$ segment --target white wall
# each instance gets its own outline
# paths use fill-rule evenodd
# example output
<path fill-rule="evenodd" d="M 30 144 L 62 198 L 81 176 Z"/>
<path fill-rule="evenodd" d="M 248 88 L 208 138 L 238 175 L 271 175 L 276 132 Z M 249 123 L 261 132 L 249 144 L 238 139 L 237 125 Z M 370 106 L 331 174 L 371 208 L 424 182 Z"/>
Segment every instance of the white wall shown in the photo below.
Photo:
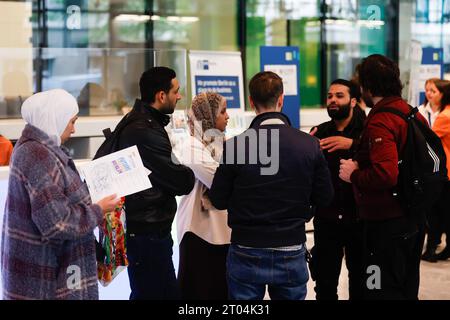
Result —
<path fill-rule="evenodd" d="M 0 32 L 0 98 L 6 97 L 29 96 L 32 92 L 33 70 L 32 47 L 31 39 L 32 35 L 31 15 L 32 17 L 31 2 L 22 2 L 0 1 L 0 30 L 10 30 L 6 32 Z"/>

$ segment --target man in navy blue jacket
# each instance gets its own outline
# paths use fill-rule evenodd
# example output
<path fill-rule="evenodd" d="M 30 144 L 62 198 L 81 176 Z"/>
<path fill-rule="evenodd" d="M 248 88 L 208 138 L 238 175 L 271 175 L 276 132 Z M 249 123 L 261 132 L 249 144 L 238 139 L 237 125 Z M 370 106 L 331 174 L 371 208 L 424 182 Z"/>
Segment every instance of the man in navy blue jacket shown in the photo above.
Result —
<path fill-rule="evenodd" d="M 326 205 L 333 199 L 333 188 L 327 163 L 320 148 L 318 139 L 291 127 L 290 121 L 281 111 L 283 104 L 283 83 L 279 76 L 271 72 L 261 72 L 253 77 L 249 85 L 251 105 L 257 115 L 247 131 L 225 143 L 222 162 L 215 175 L 209 195 L 212 204 L 218 209 L 228 209 L 228 224 L 232 230 L 231 242 L 227 262 L 227 278 L 230 299 L 254 300 L 263 299 L 267 284 L 271 299 L 283 299 L 300 300 L 305 298 L 309 276 L 306 261 L 306 247 L 305 223 L 312 218 L 314 205 Z"/>

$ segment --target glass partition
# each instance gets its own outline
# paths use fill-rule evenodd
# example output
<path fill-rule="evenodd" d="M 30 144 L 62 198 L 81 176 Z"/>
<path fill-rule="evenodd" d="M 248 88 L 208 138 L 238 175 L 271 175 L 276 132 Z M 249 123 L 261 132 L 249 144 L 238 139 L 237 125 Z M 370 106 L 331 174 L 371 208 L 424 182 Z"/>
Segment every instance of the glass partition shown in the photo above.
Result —
<path fill-rule="evenodd" d="M 29 96 L 35 92 L 58 88 L 64 89 L 71 93 L 77 100 L 80 108 L 79 116 L 103 116 L 120 115 L 126 113 L 140 95 L 139 88 L 139 80 L 142 72 L 153 66 L 166 66 L 174 69 L 180 82 L 183 99 L 179 103 L 179 109 L 185 109 L 187 104 L 186 60 L 186 50 L 115 49 L 85 48 L 66 48 L 22 49 L 0 48 L 0 118 L 20 118 L 20 108 L 23 101 Z"/>
<path fill-rule="evenodd" d="M 398 9 L 395 1 L 383 0 L 247 0 L 245 9 L 246 19 L 245 31 L 246 65 L 246 81 L 259 70 L 259 47 L 266 45 L 282 46 L 289 45 L 298 46 L 300 50 L 300 80 L 301 106 L 308 108 L 321 107 L 325 98 L 325 93 L 330 82 L 337 78 L 352 78 L 356 64 L 364 57 L 374 53 L 384 54 L 396 59 L 397 53 L 396 33 Z"/>
<path fill-rule="evenodd" d="M 326 71 L 326 76 L 322 87 L 326 88 L 330 82 L 337 78 L 346 78 L 348 79 L 352 77 L 356 66 L 363 58 L 372 54 L 378 54 L 387 55 L 396 61 L 398 53 L 396 46 L 396 35 L 398 7 L 395 1 L 385 0 L 351 0 L 347 1 L 333 0 L 326 0 L 324 7 L 323 42 L 326 46 L 324 64 Z"/>
<path fill-rule="evenodd" d="M 408 17 L 411 18 L 407 22 L 409 25 L 409 30 L 412 39 L 419 41 L 423 47 L 443 48 L 444 52 L 444 70 L 445 78 L 450 79 L 450 0 L 415 0 L 413 4 L 412 1 L 404 1 L 407 2 L 401 5 L 404 7 L 408 5 L 412 8 L 412 14 Z"/>

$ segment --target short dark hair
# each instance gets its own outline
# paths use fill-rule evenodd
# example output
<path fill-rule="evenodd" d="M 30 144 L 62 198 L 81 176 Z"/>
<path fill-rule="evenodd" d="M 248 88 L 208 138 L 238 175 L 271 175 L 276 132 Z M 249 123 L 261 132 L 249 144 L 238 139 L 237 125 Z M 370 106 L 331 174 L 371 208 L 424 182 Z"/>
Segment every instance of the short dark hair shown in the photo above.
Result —
<path fill-rule="evenodd" d="M 152 67 L 146 71 L 142 74 L 139 82 L 141 97 L 142 100 L 149 103 L 155 103 L 155 96 L 158 92 L 163 91 L 166 93 L 168 93 L 172 87 L 172 80 L 177 77 L 175 71 L 169 68 L 165 67 Z"/>
<path fill-rule="evenodd" d="M 363 59 L 359 68 L 358 73 L 359 82 L 364 91 L 370 91 L 371 95 L 375 97 L 402 96 L 401 94 L 403 87 L 400 77 L 400 71 L 398 65 L 392 60 L 380 54 L 374 54 Z"/>
<path fill-rule="evenodd" d="M 332 82 L 331 81 L 330 87 L 333 85 L 341 85 L 346 86 L 349 90 L 350 97 L 351 99 L 354 98 L 359 102 L 361 97 L 361 93 L 360 89 L 357 84 L 353 81 L 351 81 L 343 79 L 337 79 Z"/>
<path fill-rule="evenodd" d="M 282 79 L 276 73 L 268 71 L 257 73 L 250 81 L 249 86 L 249 92 L 252 99 L 257 109 L 262 108 L 266 109 L 275 106 L 279 97 L 283 94 L 284 89 Z"/>
<path fill-rule="evenodd" d="M 441 86 L 441 88 L 439 88 L 440 91 L 443 95 L 441 99 L 441 106 L 440 111 L 443 111 L 445 108 L 450 106 L 450 81 L 444 80 L 440 80 L 442 81 Z"/>

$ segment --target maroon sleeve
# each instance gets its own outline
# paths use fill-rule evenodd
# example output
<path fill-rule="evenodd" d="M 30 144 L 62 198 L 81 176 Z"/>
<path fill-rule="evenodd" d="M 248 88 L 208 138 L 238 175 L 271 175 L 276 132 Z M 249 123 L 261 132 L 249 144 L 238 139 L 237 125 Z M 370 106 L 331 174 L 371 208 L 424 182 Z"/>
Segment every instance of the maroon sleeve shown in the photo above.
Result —
<path fill-rule="evenodd" d="M 398 172 L 398 160 L 397 141 L 402 138 L 402 146 L 406 135 L 406 123 L 401 119 L 395 119 L 386 115 L 386 113 L 380 113 L 372 118 L 367 128 L 367 134 L 369 140 L 370 166 L 354 171 L 351 177 L 351 182 L 359 188 L 377 190 L 389 189 L 393 187 L 397 184 Z"/>

